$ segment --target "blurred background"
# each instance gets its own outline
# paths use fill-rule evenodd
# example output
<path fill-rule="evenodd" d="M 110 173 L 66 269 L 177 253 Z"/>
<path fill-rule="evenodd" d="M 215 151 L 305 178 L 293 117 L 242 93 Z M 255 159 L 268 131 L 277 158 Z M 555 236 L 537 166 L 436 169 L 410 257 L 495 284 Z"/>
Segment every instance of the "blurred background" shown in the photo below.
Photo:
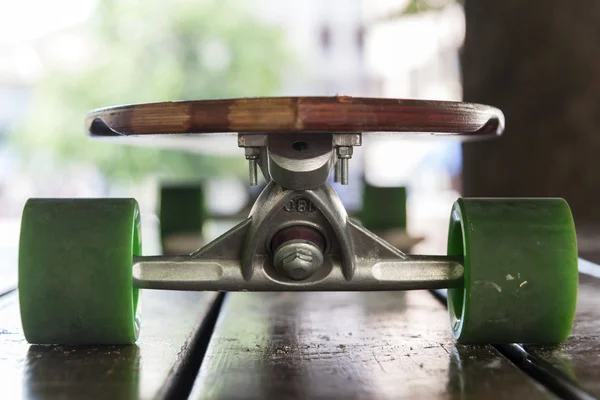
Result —
<path fill-rule="evenodd" d="M 247 165 L 240 148 L 207 141 L 204 152 L 190 152 L 92 140 L 86 136 L 83 123 L 86 112 L 94 108 L 127 103 L 257 96 L 341 95 L 451 100 L 483 102 L 503 109 L 508 120 L 505 137 L 489 143 L 463 145 L 455 141 L 405 141 L 400 139 L 367 137 L 352 159 L 350 186 L 334 185 L 349 210 L 360 211 L 363 185 L 408 187 L 408 233 L 424 239 L 413 252 L 444 253 L 450 204 L 461 194 L 483 196 L 566 196 L 574 208 L 576 220 L 588 234 L 583 244 L 593 243 L 595 222 L 600 220 L 600 209 L 588 203 L 600 190 L 594 169 L 599 148 L 594 131 L 599 125 L 598 24 L 588 23 L 599 7 L 591 1 L 587 8 L 549 7 L 546 2 L 490 1 L 464 2 L 452 0 L 309 0 L 298 2 L 271 0 L 53 0 L 23 0 L 0 4 L 0 242 L 4 249 L 16 247 L 20 214 L 28 197 L 135 197 L 139 200 L 147 224 L 155 224 L 159 186 L 164 182 L 204 181 L 210 215 L 235 215 L 248 204 Z M 154 253 L 159 239 L 145 237 L 146 253 Z"/>

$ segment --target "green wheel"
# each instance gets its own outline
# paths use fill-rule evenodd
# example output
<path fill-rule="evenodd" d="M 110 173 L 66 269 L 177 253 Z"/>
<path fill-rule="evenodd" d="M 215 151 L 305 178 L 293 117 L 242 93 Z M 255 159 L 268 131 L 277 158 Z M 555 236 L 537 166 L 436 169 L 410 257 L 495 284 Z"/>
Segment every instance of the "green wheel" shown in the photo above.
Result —
<path fill-rule="evenodd" d="M 161 239 L 163 243 L 163 247 L 168 253 L 172 243 L 180 244 L 186 242 L 193 242 L 189 245 L 192 250 L 196 250 L 200 245 L 201 237 L 203 226 L 207 218 L 206 204 L 203 187 L 201 183 L 194 184 L 181 184 L 165 185 L 161 187 L 160 194 L 160 208 L 159 212 Z"/>
<path fill-rule="evenodd" d="M 407 222 L 406 211 L 406 203 L 407 193 L 405 187 L 379 187 L 370 185 L 365 183 L 362 200 L 363 202 L 362 211 L 358 214 L 362 224 L 368 229 L 378 231 L 393 229 L 406 229 Z"/>
<path fill-rule="evenodd" d="M 23 331 L 28 342 L 38 344 L 92 345 L 111 344 L 132 344 L 138 338 L 139 322 L 137 316 L 138 290 L 132 286 L 132 256 L 141 254 L 140 215 L 137 202 L 133 199 L 30 199 L 26 204 L 23 212 L 19 250 L 19 294 Z"/>
<path fill-rule="evenodd" d="M 448 308 L 454 337 L 461 343 L 510 343 L 553 344 L 563 342 L 568 336 L 573 324 L 576 304 L 578 277 L 576 236 L 572 214 L 566 201 L 562 199 L 476 199 L 462 198 L 454 204 L 450 219 L 448 245 L 448 255 L 464 256 L 464 288 L 448 289 Z"/>

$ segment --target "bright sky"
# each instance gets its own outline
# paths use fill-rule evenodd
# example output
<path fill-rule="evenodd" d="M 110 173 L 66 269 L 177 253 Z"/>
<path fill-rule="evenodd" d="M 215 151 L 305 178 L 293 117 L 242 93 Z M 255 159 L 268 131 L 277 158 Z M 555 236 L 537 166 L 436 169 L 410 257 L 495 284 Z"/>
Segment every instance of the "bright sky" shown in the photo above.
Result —
<path fill-rule="evenodd" d="M 0 0 L 0 45 L 12 45 L 35 40 L 51 32 L 81 23 L 87 19 L 92 12 L 97 2 L 96 0 L 53 0 L 49 1 L 43 0 Z"/>

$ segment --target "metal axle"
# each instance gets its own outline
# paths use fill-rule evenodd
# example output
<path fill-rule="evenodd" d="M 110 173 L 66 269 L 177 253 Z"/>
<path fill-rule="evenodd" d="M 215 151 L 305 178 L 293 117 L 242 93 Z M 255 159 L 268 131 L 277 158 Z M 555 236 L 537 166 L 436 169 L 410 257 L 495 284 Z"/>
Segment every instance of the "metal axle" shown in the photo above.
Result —
<path fill-rule="evenodd" d="M 161 256 L 135 257 L 133 261 L 133 285 L 138 288 L 157 289 L 209 291 L 213 290 L 232 291 L 332 291 L 437 289 L 462 287 L 464 269 L 460 258 L 444 256 L 419 256 L 413 255 L 404 260 L 380 260 L 375 263 L 360 263 L 351 280 L 345 279 L 338 261 L 325 278 L 314 281 L 295 281 L 279 280 L 263 269 L 255 272 L 251 279 L 245 279 L 242 275 L 239 262 L 195 259 L 190 256 Z"/>

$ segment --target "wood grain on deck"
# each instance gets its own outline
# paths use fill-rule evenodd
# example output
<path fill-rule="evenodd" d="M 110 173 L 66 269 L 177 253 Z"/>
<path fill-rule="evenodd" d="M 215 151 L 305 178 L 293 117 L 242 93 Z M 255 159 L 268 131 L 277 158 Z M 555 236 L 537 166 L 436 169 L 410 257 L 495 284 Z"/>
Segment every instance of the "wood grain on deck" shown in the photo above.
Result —
<path fill-rule="evenodd" d="M 89 134 L 93 136 L 147 135 L 168 134 L 196 134 L 238 132 L 254 133 L 317 132 L 408 132 L 428 135 L 435 134 L 471 137 L 489 137 L 501 134 L 504 128 L 504 117 L 501 111 L 489 106 L 470 103 L 400 99 L 364 98 L 337 96 L 333 97 L 278 97 L 185 101 L 140 104 L 109 107 L 92 111 L 88 114 L 86 122 Z"/>

